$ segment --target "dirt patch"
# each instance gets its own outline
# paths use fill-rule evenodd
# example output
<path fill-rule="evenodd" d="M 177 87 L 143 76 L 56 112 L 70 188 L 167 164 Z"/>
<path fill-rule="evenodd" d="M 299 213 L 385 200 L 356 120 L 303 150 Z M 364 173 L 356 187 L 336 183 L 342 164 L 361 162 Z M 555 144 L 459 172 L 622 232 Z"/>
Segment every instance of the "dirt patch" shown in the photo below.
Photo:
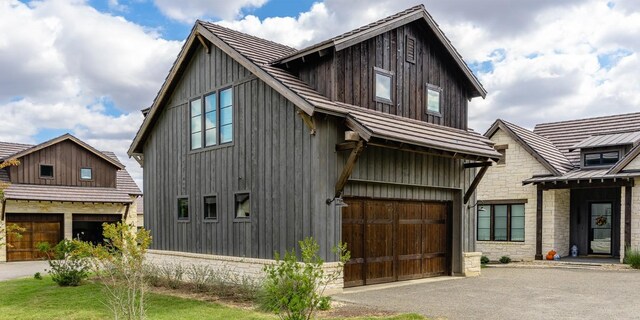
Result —
<path fill-rule="evenodd" d="M 338 301 L 332 301 L 332 307 L 330 310 L 318 312 L 318 318 L 341 318 L 364 317 L 385 317 L 397 315 L 400 313 L 394 312 L 386 311 L 365 306 L 346 302 Z"/>

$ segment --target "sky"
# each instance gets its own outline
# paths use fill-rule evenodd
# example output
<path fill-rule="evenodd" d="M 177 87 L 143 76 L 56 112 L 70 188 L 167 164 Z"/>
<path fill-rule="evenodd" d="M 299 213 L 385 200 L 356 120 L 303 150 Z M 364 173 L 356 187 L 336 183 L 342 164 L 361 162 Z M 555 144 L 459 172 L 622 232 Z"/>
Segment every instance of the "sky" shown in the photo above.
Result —
<path fill-rule="evenodd" d="M 140 110 L 150 106 L 196 19 L 216 22 L 228 27 L 298 48 L 318 42 L 418 4 L 423 3 L 489 93 L 485 99 L 477 98 L 469 103 L 469 125 L 477 131 L 484 132 L 497 117 L 531 129 L 538 123 L 640 111 L 640 0 L 481 0 L 317 0 L 60 0 L 34 1 L 0 0 L 0 141 L 39 143 L 68 132 L 99 149 L 115 151 L 141 187 L 142 169 L 126 152 L 143 119 Z"/>

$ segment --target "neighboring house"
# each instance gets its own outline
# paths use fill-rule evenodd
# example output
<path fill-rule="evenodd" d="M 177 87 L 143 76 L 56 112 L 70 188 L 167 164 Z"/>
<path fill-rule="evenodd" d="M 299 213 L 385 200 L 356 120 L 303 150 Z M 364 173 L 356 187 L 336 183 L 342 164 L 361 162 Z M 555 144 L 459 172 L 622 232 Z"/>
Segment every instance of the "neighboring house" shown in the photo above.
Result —
<path fill-rule="evenodd" d="M 64 239 L 76 238 L 87 241 L 102 242 L 102 223 L 120 221 L 124 219 L 135 224 L 137 211 L 135 201 L 142 193 L 113 152 L 101 152 L 73 136 L 67 134 L 34 146 L 0 141 L 0 161 L 17 159 L 21 164 L 0 170 L 0 182 L 4 185 L 4 200 L 1 205 L 0 224 L 13 223 L 21 226 L 26 229 L 20 238 L 10 235 L 7 239 L 8 247 L 0 249 L 0 261 L 14 261 L 33 260 L 43 257 L 36 248 L 39 242 L 48 242 L 53 245 Z"/>
<path fill-rule="evenodd" d="M 295 248 L 299 240 L 311 236 L 320 243 L 322 259 L 336 261 L 330 249 L 341 241 L 347 242 L 353 260 L 345 267 L 345 286 L 359 285 L 465 272 L 464 255 L 473 256 L 474 211 L 465 204 L 474 195 L 475 168 L 489 165 L 491 160 L 500 158 L 489 140 L 467 128 L 468 100 L 487 93 L 423 7 L 418 6 L 299 51 L 295 49 L 206 22 L 197 21 L 152 106 L 143 112 L 146 117 L 128 152 L 144 166 L 145 227 L 152 232 L 154 254 L 221 260 L 239 266 L 247 260 L 259 265 L 260 259 L 235 259 L 231 257 L 273 259 L 275 253 Z"/>
<path fill-rule="evenodd" d="M 572 245 L 576 245 L 580 255 L 596 255 L 614 257 L 623 257 L 625 247 L 640 247 L 640 191 L 638 187 L 640 176 L 640 113 L 618 115 L 551 123 L 539 124 L 531 131 L 503 120 L 497 120 L 485 135 L 495 143 L 495 148 L 504 155 L 497 165 L 490 168 L 478 187 L 477 224 L 477 250 L 495 260 L 506 254 L 517 260 L 542 259 L 552 248 L 562 256 L 569 256 Z"/>
<path fill-rule="evenodd" d="M 136 225 L 139 229 L 140 228 L 144 226 L 144 205 L 143 196 L 141 196 L 136 199 L 137 218 Z"/>

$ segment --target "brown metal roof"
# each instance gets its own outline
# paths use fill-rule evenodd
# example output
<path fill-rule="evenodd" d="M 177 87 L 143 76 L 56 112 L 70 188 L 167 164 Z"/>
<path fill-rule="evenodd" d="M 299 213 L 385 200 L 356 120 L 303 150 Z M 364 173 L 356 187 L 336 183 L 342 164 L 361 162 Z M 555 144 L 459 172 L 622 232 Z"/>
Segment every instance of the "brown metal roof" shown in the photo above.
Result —
<path fill-rule="evenodd" d="M 609 168 L 605 169 L 577 169 L 560 176 L 533 177 L 524 181 L 523 184 L 537 183 L 558 182 L 581 181 L 588 181 L 588 182 L 600 180 L 608 180 L 628 178 L 636 177 L 640 176 L 640 172 L 632 172 L 613 174 L 608 174 Z"/>
<path fill-rule="evenodd" d="M 344 104 L 340 105 L 349 111 L 346 122 L 348 127 L 359 133 L 362 138 L 368 141 L 373 137 L 450 152 L 463 156 L 484 157 L 496 160 L 502 155 L 493 148 L 493 142 L 476 132 L 456 129 L 448 127 L 405 118 L 371 110 L 364 110 Z"/>
<path fill-rule="evenodd" d="M 24 184 L 11 184 L 4 190 L 5 198 L 9 200 L 23 200 L 46 201 L 79 202 L 123 203 L 133 203 L 131 197 L 126 193 L 114 188 L 71 187 L 67 186 L 36 185 Z"/>
<path fill-rule="evenodd" d="M 524 144 L 524 148 L 529 152 L 554 174 L 561 175 L 573 169 L 573 166 L 566 158 L 553 144 L 550 140 L 531 131 L 499 118 L 484 135 L 490 137 L 500 128 L 513 137 L 516 141 L 521 140 L 521 144 Z"/>
<path fill-rule="evenodd" d="M 10 156 L 14 154 L 29 148 L 33 147 L 33 145 L 29 144 L 14 143 L 8 142 L 0 142 L 0 160 L 4 160 L 6 159 Z"/>
<path fill-rule="evenodd" d="M 551 141 L 565 156 L 575 166 L 580 166 L 580 150 L 568 151 L 575 145 L 591 136 L 616 133 L 627 131 L 640 131 L 640 113 L 631 113 L 618 115 L 598 117 L 583 119 L 541 124 L 536 125 L 534 129 L 534 133 L 545 137 Z"/>
<path fill-rule="evenodd" d="M 569 152 L 578 149 L 598 147 L 604 147 L 626 145 L 637 145 L 640 140 L 640 131 L 636 131 L 632 132 L 628 132 L 608 134 L 596 135 L 590 137 L 576 144 L 569 148 Z"/>

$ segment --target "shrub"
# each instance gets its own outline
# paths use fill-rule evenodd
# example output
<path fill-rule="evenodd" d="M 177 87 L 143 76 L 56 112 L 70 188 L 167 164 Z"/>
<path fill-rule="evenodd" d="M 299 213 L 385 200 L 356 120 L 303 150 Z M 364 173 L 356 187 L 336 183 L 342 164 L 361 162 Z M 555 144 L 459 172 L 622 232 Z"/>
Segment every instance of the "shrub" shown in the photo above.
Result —
<path fill-rule="evenodd" d="M 482 255 L 480 260 L 482 265 L 487 264 L 491 261 L 490 260 L 487 256 L 483 255 Z"/>
<path fill-rule="evenodd" d="M 318 309 L 324 311 L 331 309 L 331 297 L 329 296 L 325 296 L 321 297 L 318 305 Z"/>
<path fill-rule="evenodd" d="M 263 308 L 276 314 L 282 319 L 298 320 L 309 319 L 313 317 L 322 300 L 323 293 L 327 285 L 341 276 L 341 271 L 345 263 L 349 260 L 350 256 L 346 249 L 346 245 L 342 244 L 333 249 L 340 260 L 335 271 L 327 273 L 323 268 L 324 261 L 318 255 L 319 246 L 313 238 L 307 238 L 299 242 L 301 262 L 298 262 L 295 250 L 285 253 L 284 259 L 280 260 L 279 255 L 276 253 L 276 264 L 265 266 L 264 270 L 266 275 L 261 304 Z"/>
<path fill-rule="evenodd" d="M 48 271 L 51 276 L 52 280 L 60 286 L 77 286 L 81 284 L 82 280 L 86 279 L 89 275 L 90 266 L 87 260 L 82 256 L 76 255 L 75 252 L 82 244 L 79 240 L 68 240 L 64 239 L 52 248 L 49 243 L 45 242 L 37 244 L 38 249 L 46 255 L 50 269 Z"/>
<path fill-rule="evenodd" d="M 499 261 L 504 264 L 507 264 L 511 262 L 512 261 L 510 257 L 508 256 L 502 256 Z"/>
<path fill-rule="evenodd" d="M 196 292 L 207 292 L 209 289 L 209 279 L 211 278 L 212 270 L 209 266 L 196 264 L 194 264 L 189 267 L 189 277 L 190 281 L 193 285 Z"/>
<path fill-rule="evenodd" d="M 43 279 L 42 276 L 40 272 L 36 272 L 34 275 L 34 279 L 38 280 L 42 280 Z"/>
<path fill-rule="evenodd" d="M 113 224 L 103 223 L 104 244 L 94 245 L 85 241 L 77 252 L 88 256 L 94 270 L 104 285 L 106 293 L 106 299 L 105 303 L 111 312 L 114 319 L 145 319 L 145 295 L 144 260 L 146 252 L 151 242 L 151 237 L 148 231 L 144 229 L 137 230 L 133 225 L 129 225 L 124 222 Z"/>
<path fill-rule="evenodd" d="M 625 256 L 623 261 L 625 264 L 629 264 L 632 268 L 636 269 L 640 269 L 640 249 L 634 249 L 627 247 L 625 250 Z"/>

